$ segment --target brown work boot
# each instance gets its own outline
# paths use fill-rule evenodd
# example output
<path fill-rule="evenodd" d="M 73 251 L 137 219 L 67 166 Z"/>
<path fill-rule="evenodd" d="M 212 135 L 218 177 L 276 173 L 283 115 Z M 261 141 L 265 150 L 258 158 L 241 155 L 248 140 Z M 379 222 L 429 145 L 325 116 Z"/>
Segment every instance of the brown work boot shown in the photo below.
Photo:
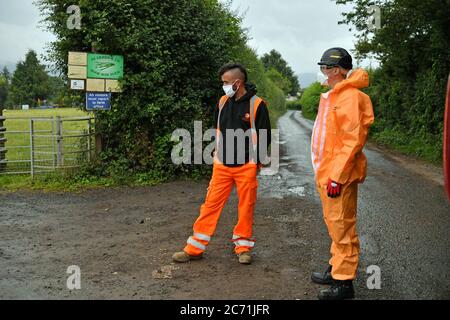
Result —
<path fill-rule="evenodd" d="M 250 252 L 248 251 L 246 251 L 239 254 L 238 253 L 239 263 L 244 264 L 251 264 L 252 260 L 252 257 Z"/>
<path fill-rule="evenodd" d="M 194 256 L 190 255 L 183 251 L 179 252 L 174 253 L 172 257 L 173 261 L 180 263 L 184 263 L 189 261 L 192 260 L 197 260 L 202 259 L 203 255 L 201 254 L 197 256 Z"/>

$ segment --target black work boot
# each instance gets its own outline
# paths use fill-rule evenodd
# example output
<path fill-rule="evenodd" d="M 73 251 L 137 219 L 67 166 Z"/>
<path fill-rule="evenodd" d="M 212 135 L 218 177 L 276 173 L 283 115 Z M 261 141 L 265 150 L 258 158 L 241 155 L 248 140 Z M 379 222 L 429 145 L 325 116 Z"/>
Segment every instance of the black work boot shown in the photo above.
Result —
<path fill-rule="evenodd" d="M 330 265 L 326 270 L 326 271 L 322 273 L 320 272 L 313 272 L 311 276 L 311 280 L 315 283 L 320 284 L 332 284 L 333 280 L 331 274 L 332 266 Z"/>
<path fill-rule="evenodd" d="M 352 280 L 333 280 L 332 286 L 330 288 L 320 291 L 318 295 L 318 300 L 335 300 L 354 299 L 354 290 Z"/>

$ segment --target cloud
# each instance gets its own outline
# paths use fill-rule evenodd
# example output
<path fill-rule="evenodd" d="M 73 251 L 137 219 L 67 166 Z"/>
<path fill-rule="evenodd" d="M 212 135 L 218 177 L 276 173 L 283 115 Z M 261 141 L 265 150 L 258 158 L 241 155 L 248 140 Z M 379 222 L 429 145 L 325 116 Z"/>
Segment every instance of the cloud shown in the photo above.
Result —
<path fill-rule="evenodd" d="M 5 0 L 1 0 L 0 15 L 0 42 L 2 45 L 0 52 L 0 65 L 14 66 L 19 60 L 23 60 L 27 51 L 31 49 L 35 50 L 39 55 L 46 55 L 46 45 L 55 39 L 55 36 L 42 28 L 39 22 L 42 18 L 38 9 L 30 0 L 17 0 L 11 1 Z"/>
<path fill-rule="evenodd" d="M 338 25 L 338 21 L 342 20 L 342 13 L 350 10 L 351 6 L 336 5 L 335 1 L 327 0 L 233 0 L 231 4 L 232 9 L 245 14 L 243 26 L 248 29 L 251 37 L 250 45 L 261 55 L 274 49 L 280 52 L 297 74 L 317 72 L 317 64 L 323 52 L 330 47 L 339 46 L 350 50 L 354 49 L 355 38 L 347 25 Z"/>
<path fill-rule="evenodd" d="M 4 0 L 0 0 L 1 4 L 0 17 L 0 22 L 11 25 L 16 25 L 27 26 L 33 25 L 37 17 L 37 10 L 33 4 L 32 5 L 32 0 L 16 0 L 12 1 Z"/>

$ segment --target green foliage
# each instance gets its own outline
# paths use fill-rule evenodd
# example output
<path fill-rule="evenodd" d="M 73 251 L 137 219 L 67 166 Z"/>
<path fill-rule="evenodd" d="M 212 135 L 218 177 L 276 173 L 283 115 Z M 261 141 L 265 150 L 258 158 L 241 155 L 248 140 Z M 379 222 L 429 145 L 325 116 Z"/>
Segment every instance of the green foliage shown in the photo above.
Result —
<path fill-rule="evenodd" d="M 280 53 L 273 49 L 271 52 L 264 55 L 261 59 L 263 63 L 266 70 L 275 69 L 284 77 L 288 80 L 290 84 L 288 87 L 289 90 L 284 92 L 293 96 L 297 96 L 297 94 L 300 90 L 300 86 L 298 78 L 294 72 L 288 64 L 282 57 Z M 276 83 L 278 81 L 273 81 Z"/>
<path fill-rule="evenodd" d="M 26 55 L 25 60 L 18 63 L 15 71 L 12 77 L 8 93 L 8 104 L 15 106 L 24 104 L 28 104 L 31 107 L 36 107 L 39 99 L 43 100 L 48 98 L 50 94 L 51 88 L 48 75 L 45 69 L 45 66 L 40 63 L 35 52 L 30 49 Z"/>
<path fill-rule="evenodd" d="M 302 112 L 303 116 L 309 119 L 315 119 L 317 113 L 320 100 L 320 95 L 328 90 L 327 88 L 322 86 L 319 82 L 313 82 L 309 87 L 305 89 L 303 94 L 300 100 L 300 103 L 302 107 Z"/>
<path fill-rule="evenodd" d="M 6 66 L 4 66 L 0 74 L 7 80 L 9 81 L 11 80 L 11 76 L 10 72 Z"/>
<path fill-rule="evenodd" d="M 203 121 L 204 127 L 212 125 L 212 113 L 218 98 L 223 94 L 217 71 L 225 62 L 238 61 L 248 68 L 250 80 L 257 85 L 259 96 L 266 98 L 276 111 L 285 109 L 283 92 L 268 79 L 261 61 L 247 45 L 247 37 L 241 26 L 241 18 L 232 13 L 228 6 L 216 0 L 137 0 L 132 2 L 125 0 L 99 0 L 94 2 L 82 1 L 69 2 L 62 0 L 38 0 L 39 5 L 49 29 L 56 35 L 58 40 L 51 45 L 51 59 L 63 75 L 67 73 L 67 51 L 92 51 L 124 55 L 124 77 L 121 81 L 123 92 L 113 96 L 111 111 L 97 111 L 97 130 L 102 133 L 104 149 L 101 168 L 96 174 L 126 176 L 133 172 L 141 174 L 141 179 L 162 179 L 188 174 L 197 174 L 204 169 L 194 166 L 176 166 L 171 163 L 170 154 L 174 143 L 170 141 L 171 133 L 177 128 L 192 129 L 194 121 Z M 82 13 L 81 30 L 66 28 L 67 15 L 66 10 L 70 3 L 78 5 Z"/>
<path fill-rule="evenodd" d="M 0 74 L 0 110 L 5 107 L 6 101 L 8 96 L 9 84 L 8 79 L 2 74 Z"/>
<path fill-rule="evenodd" d="M 385 143 L 394 145 L 399 149 L 409 149 L 408 153 L 415 154 L 428 159 L 440 159 L 442 155 L 442 139 L 446 84 L 450 67 L 450 38 L 447 33 L 450 28 L 450 0 L 395 0 L 391 1 L 381 0 L 370 1 L 366 0 L 335 0 L 339 4 L 353 3 L 354 7 L 352 11 L 344 15 L 343 23 L 352 24 L 356 27 L 358 40 L 356 47 L 357 57 L 362 58 L 372 55 L 381 61 L 380 69 L 371 70 L 371 87 L 365 91 L 372 97 L 377 124 L 371 131 L 374 138 Z M 381 29 L 370 30 L 367 22 L 369 5 L 378 5 L 381 10 Z M 399 138 L 386 139 L 388 134 L 398 134 Z M 425 156 L 431 152 L 436 152 L 432 155 Z M 423 147 L 429 151 L 423 152 Z M 422 144 L 416 142 L 421 140 Z"/>
<path fill-rule="evenodd" d="M 267 99 L 271 124 L 273 128 L 276 128 L 278 118 L 286 112 L 286 101 L 285 97 L 284 92 L 273 83 L 270 79 L 266 79 L 265 84 L 265 93 L 264 97 Z"/>
<path fill-rule="evenodd" d="M 297 100 L 289 101 L 286 102 L 286 108 L 290 110 L 302 110 L 302 106 L 300 101 L 298 98 Z"/>
<path fill-rule="evenodd" d="M 10 85 L 11 76 L 9 71 L 7 67 L 5 66 L 2 70 L 0 74 L 0 113 L 3 108 L 5 108 L 8 96 L 9 89 Z"/>
<path fill-rule="evenodd" d="M 291 92 L 292 88 L 291 82 L 286 78 L 279 72 L 274 68 L 269 68 L 266 73 L 267 77 L 285 93 L 286 96 L 289 92 Z"/>
<path fill-rule="evenodd" d="M 56 104 L 60 106 L 71 106 L 66 104 L 60 103 L 63 96 L 64 97 L 68 91 L 67 86 L 64 80 L 60 77 L 54 76 L 50 76 L 49 79 L 49 85 L 50 89 L 47 104 L 51 105 L 55 105 Z"/>
<path fill-rule="evenodd" d="M 394 149 L 406 154 L 423 159 L 430 162 L 438 164 L 442 161 L 441 153 L 442 141 L 436 143 L 433 136 L 429 134 L 422 135 L 418 134 L 407 134 L 404 129 L 400 127 L 386 127 L 383 126 L 382 121 L 376 121 L 374 125 L 371 129 L 371 140 L 377 143 Z M 380 127 L 384 127 L 384 129 L 380 130 Z"/>

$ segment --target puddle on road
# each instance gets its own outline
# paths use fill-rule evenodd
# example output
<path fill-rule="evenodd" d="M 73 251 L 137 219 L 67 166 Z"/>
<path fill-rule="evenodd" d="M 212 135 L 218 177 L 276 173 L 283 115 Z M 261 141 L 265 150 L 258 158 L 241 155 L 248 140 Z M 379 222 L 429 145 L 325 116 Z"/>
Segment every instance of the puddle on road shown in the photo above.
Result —
<path fill-rule="evenodd" d="M 258 197 L 269 198 L 282 199 L 286 197 L 294 197 L 301 198 L 315 195 L 314 177 L 310 161 L 310 149 L 309 132 L 295 121 L 292 116 L 292 112 L 289 112 L 279 119 L 278 127 L 280 130 L 280 161 L 278 169 L 268 167 L 261 170 L 259 174 L 259 182 Z"/>
<path fill-rule="evenodd" d="M 306 176 L 291 172 L 289 166 L 285 168 L 280 168 L 276 174 L 269 170 L 265 171 L 261 170 L 259 177 L 258 197 L 269 198 L 282 199 L 286 197 L 304 197 L 313 194 L 313 185 Z"/>
<path fill-rule="evenodd" d="M 300 187 L 292 187 L 288 189 L 291 192 L 300 196 L 301 197 L 302 197 L 306 196 L 305 191 L 305 187 L 298 186 Z"/>

